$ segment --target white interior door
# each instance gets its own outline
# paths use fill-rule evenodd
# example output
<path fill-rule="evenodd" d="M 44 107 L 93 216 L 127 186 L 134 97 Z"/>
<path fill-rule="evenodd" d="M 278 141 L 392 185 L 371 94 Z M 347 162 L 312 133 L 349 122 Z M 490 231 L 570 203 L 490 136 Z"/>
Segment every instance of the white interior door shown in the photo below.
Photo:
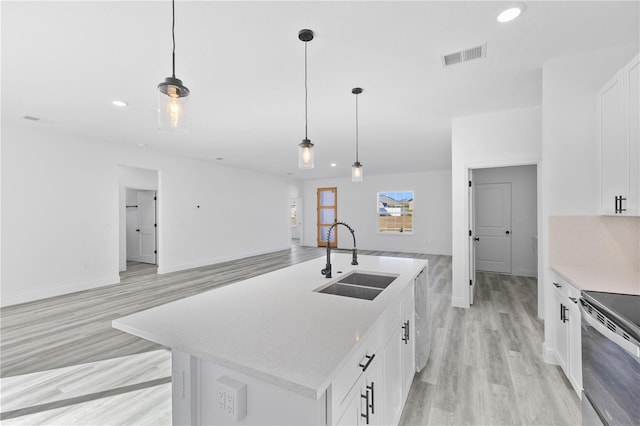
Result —
<path fill-rule="evenodd" d="M 156 195 L 155 191 L 146 190 L 144 191 L 138 191 L 137 196 L 139 219 L 139 226 L 137 230 L 139 241 L 139 252 L 138 261 L 140 262 L 156 264 L 156 208 L 155 203 Z"/>
<path fill-rule="evenodd" d="M 475 246 L 475 261 L 476 269 L 482 271 L 505 273 L 511 273 L 511 183 L 497 183 L 493 184 L 480 184 L 474 185 L 474 211 L 475 225 L 474 234 L 477 239 Z"/>
<path fill-rule="evenodd" d="M 473 170 L 469 170 L 469 183 L 468 194 L 469 216 L 468 220 L 469 238 L 469 268 L 470 290 L 469 304 L 473 304 L 474 302 L 476 287 L 476 280 L 475 276 L 476 272 L 476 259 L 475 250 L 476 241 L 474 219 L 475 221 L 474 210 L 474 202 L 472 180 Z"/>

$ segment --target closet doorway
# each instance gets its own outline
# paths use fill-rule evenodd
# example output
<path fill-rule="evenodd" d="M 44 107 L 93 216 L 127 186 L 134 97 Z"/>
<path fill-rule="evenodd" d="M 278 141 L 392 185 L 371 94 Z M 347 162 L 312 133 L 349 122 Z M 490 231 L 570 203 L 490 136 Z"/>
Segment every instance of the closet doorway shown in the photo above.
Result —
<path fill-rule="evenodd" d="M 153 264 L 157 264 L 156 207 L 156 191 L 150 190 L 142 190 L 126 188 L 126 261 L 130 261 Z"/>

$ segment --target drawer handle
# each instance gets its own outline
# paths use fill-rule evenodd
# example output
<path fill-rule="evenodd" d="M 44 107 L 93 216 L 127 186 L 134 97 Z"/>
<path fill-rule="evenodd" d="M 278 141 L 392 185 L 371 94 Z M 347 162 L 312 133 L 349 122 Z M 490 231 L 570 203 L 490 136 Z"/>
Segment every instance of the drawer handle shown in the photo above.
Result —
<path fill-rule="evenodd" d="M 359 363 L 359 365 L 362 369 L 363 373 L 367 369 L 373 360 L 375 356 L 375 354 L 374 354 L 370 356 L 369 355 L 365 355 L 366 359 L 367 357 L 367 361 L 365 364 Z"/>
<path fill-rule="evenodd" d="M 374 387 L 375 383 L 372 381 L 370 386 L 366 386 L 367 389 L 371 391 L 371 402 L 369 406 L 371 409 L 371 414 L 375 414 L 375 400 Z"/>
<path fill-rule="evenodd" d="M 557 288 L 561 288 L 562 286 L 560 284 L 553 282 L 553 285 Z"/>
<path fill-rule="evenodd" d="M 578 300 L 577 299 L 573 297 L 569 297 L 570 300 L 576 304 L 578 303 Z"/>
<path fill-rule="evenodd" d="M 365 401 L 365 414 L 361 413 L 361 417 L 365 419 L 368 426 L 369 422 L 369 406 L 370 408 L 369 399 L 369 390 L 366 390 L 366 395 L 361 394 L 361 398 L 366 400 Z"/>
<path fill-rule="evenodd" d="M 403 323 L 402 328 L 404 331 L 402 339 L 405 343 L 407 345 L 410 338 L 410 333 L 409 329 L 410 325 L 409 324 L 409 320 L 408 320 Z"/>

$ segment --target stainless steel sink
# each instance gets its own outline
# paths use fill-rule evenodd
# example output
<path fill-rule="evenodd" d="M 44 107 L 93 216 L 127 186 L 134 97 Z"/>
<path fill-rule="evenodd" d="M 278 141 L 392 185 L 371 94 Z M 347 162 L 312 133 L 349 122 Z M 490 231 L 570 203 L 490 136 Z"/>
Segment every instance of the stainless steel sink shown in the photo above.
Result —
<path fill-rule="evenodd" d="M 316 292 L 369 300 L 373 300 L 398 277 L 398 275 L 383 274 L 385 275 L 366 273 L 355 272 L 341 278 L 336 282 L 325 287 L 314 290 Z"/>
<path fill-rule="evenodd" d="M 337 281 L 339 283 L 344 283 L 359 286 L 371 287 L 376 288 L 383 289 L 390 285 L 399 275 L 384 275 L 365 273 L 354 272 L 344 277 Z"/>
<path fill-rule="evenodd" d="M 377 289 L 368 287 L 364 287 L 351 285 L 345 285 L 337 283 L 334 283 L 320 290 L 316 290 L 317 292 L 361 299 L 369 300 L 373 300 L 378 294 L 382 292 L 382 289 Z"/>

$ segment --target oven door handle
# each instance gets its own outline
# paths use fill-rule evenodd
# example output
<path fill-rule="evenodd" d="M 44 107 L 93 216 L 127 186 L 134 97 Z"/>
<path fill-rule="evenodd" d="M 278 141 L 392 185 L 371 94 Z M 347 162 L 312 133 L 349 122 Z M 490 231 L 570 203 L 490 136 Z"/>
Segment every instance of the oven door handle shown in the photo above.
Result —
<path fill-rule="evenodd" d="M 582 305 L 580 305 L 581 318 L 584 320 L 592 327 L 605 337 L 619 346 L 632 356 L 640 360 L 640 347 L 631 342 L 626 340 L 622 337 L 608 329 L 607 327 L 596 320 L 586 312 Z"/>

